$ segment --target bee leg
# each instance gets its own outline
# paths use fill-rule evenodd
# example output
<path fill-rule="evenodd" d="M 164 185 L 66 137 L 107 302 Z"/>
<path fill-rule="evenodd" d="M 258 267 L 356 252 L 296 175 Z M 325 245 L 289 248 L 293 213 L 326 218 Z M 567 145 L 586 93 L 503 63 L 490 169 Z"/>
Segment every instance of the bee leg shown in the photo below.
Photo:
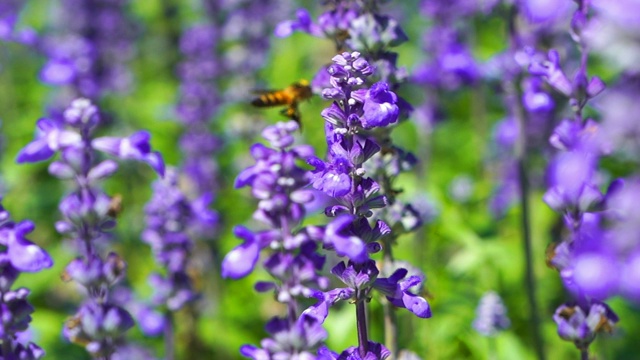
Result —
<path fill-rule="evenodd" d="M 302 131 L 302 124 L 300 118 L 300 114 L 298 109 L 297 106 L 289 106 L 281 111 L 281 114 L 297 122 L 299 126 L 300 131 Z"/>

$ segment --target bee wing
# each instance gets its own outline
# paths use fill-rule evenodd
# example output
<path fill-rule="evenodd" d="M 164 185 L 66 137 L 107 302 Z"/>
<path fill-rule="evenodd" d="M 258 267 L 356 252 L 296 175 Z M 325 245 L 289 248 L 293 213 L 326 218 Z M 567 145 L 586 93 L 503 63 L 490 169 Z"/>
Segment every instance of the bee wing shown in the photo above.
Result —
<path fill-rule="evenodd" d="M 265 94 L 272 93 L 279 91 L 280 90 L 272 89 L 252 89 L 251 92 L 252 94 L 257 95 L 261 95 Z"/>

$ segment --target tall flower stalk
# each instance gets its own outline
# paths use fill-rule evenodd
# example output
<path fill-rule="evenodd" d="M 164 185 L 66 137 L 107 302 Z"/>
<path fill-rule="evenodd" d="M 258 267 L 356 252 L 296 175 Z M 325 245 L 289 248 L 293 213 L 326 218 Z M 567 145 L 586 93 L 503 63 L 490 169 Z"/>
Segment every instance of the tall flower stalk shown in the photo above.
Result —
<path fill-rule="evenodd" d="M 318 17 L 317 24 L 312 21 L 307 11 L 303 9 L 298 10 L 297 19 L 281 23 L 276 29 L 276 36 L 286 36 L 295 31 L 303 31 L 315 36 L 328 38 L 334 42 L 338 51 L 349 51 L 336 56 L 334 61 L 344 55 L 345 60 L 321 70 L 316 76 L 313 83 L 315 90 L 322 93 L 324 98 L 335 101 L 331 108 L 324 111 L 323 115 L 331 127 L 341 122 L 347 137 L 358 134 L 368 141 L 371 147 L 362 162 L 351 164 L 361 175 L 366 173 L 375 184 L 374 193 L 389 206 L 372 206 L 372 215 L 378 218 L 392 230 L 380 237 L 383 253 L 384 273 L 389 276 L 402 265 L 396 264 L 392 250 L 399 235 L 417 230 L 423 222 L 420 216 L 411 204 L 405 202 L 397 196 L 402 190 L 394 187 L 394 179 L 402 172 L 410 171 L 417 162 L 415 156 L 392 142 L 390 133 L 394 127 L 389 125 L 406 119 L 413 108 L 404 100 L 394 93 L 407 78 L 407 70 L 397 65 L 398 55 L 391 49 L 407 41 L 407 37 L 397 20 L 380 12 L 380 2 L 334 1 L 329 3 L 328 9 Z M 374 101 L 392 103 L 391 115 L 386 118 L 373 114 L 373 107 L 364 107 L 370 114 L 356 120 L 343 120 L 358 115 L 358 104 L 344 104 L 343 114 L 338 115 L 332 114 L 346 101 L 353 102 L 349 99 L 352 89 L 340 88 L 344 86 L 355 89 L 371 85 L 371 96 L 379 98 Z M 385 342 L 395 358 L 398 353 L 396 318 L 392 303 L 383 300 L 385 315 Z M 347 138 L 343 146 L 349 150 L 354 140 Z M 352 65 L 357 67 L 353 76 L 348 75 Z M 333 150 L 333 141 L 329 140 L 330 154 Z M 341 68 L 345 73 L 332 73 Z M 351 59 L 351 54 L 356 54 L 357 58 Z M 377 79 L 382 81 L 372 85 Z M 328 132 L 327 139 L 333 137 Z M 322 90 L 328 86 L 334 88 Z M 361 98 L 355 101 L 365 101 Z"/>
<path fill-rule="evenodd" d="M 34 308 L 27 300 L 30 290 L 25 287 L 12 289 L 14 283 L 22 272 L 38 272 L 52 266 L 53 262 L 50 256 L 41 248 L 26 237 L 35 227 L 32 221 L 26 220 L 16 223 L 10 219 L 10 214 L 2 206 L 0 197 L 0 244 L 4 247 L 0 254 L 1 258 L 0 265 L 0 311 L 2 318 L 0 325 L 0 337 L 2 344 L 0 348 L 0 355 L 3 359 L 12 360 L 24 359 L 29 360 L 36 360 L 42 358 L 46 352 L 32 342 L 24 342 L 19 339 L 20 333 L 27 331 Z"/>
<path fill-rule="evenodd" d="M 110 359 L 123 343 L 123 334 L 134 325 L 134 319 L 123 307 L 113 301 L 111 290 L 125 277 L 126 265 L 124 259 L 114 252 L 107 252 L 110 232 L 116 225 L 116 210 L 112 199 L 99 186 L 100 181 L 112 176 L 119 166 L 114 160 L 100 160 L 104 153 L 123 160 L 130 159 L 147 163 L 159 174 L 164 174 L 164 165 L 160 154 L 151 150 L 148 133 L 142 131 L 125 138 L 109 137 L 94 137 L 93 132 L 100 122 L 99 109 L 86 99 L 76 99 L 65 112 L 62 121 L 45 118 L 38 120 L 36 138 L 19 152 L 17 163 L 28 163 L 48 160 L 58 152 L 61 158 L 49 164 L 49 173 L 58 179 L 73 180 L 74 190 L 63 199 L 58 207 L 64 219 L 56 223 L 56 230 L 68 238 L 79 255 L 67 265 L 63 277 L 64 281 L 74 281 L 84 289 L 86 298 L 74 316 L 66 322 L 63 333 L 68 340 L 82 346 L 96 359 Z"/>
<path fill-rule="evenodd" d="M 380 186 L 367 174 L 364 164 L 380 150 L 380 145 L 366 132 L 396 123 L 400 113 L 398 98 L 386 82 L 377 82 L 367 88 L 366 79 L 374 73 L 374 68 L 357 52 L 345 52 L 332 58 L 334 63 L 328 67 L 331 87 L 323 90 L 323 97 L 334 102 L 321 113 L 326 122 L 325 130 L 329 151 L 327 161 L 316 158 L 308 158 L 308 163 L 315 167 L 312 186 L 333 198 L 336 203 L 325 209 L 325 214 L 333 219 L 326 227 L 324 239 L 325 247 L 348 259 L 339 263 L 332 269 L 332 273 L 347 286 L 316 295 L 320 301 L 310 310 L 323 320 L 328 314 L 328 308 L 340 300 L 351 300 L 355 305 L 358 334 L 358 346 L 345 350 L 341 356 L 386 358 L 390 353 L 385 347 L 369 339 L 366 306 L 374 289 L 380 291 L 392 305 L 406 308 L 419 317 L 426 318 L 431 317 L 431 310 L 426 300 L 412 293 L 411 288 L 420 284 L 421 280 L 418 276 L 407 276 L 407 270 L 399 267 L 387 278 L 378 277 L 380 271 L 369 255 L 379 252 L 382 248 L 379 242 L 393 230 L 383 221 L 370 219 L 374 216 L 373 210 L 387 206 L 386 196 L 380 194 Z"/>
<path fill-rule="evenodd" d="M 178 173 L 174 168 L 168 168 L 164 178 L 156 181 L 153 185 L 153 197 L 147 204 L 145 208 L 145 219 L 147 226 L 142 235 L 142 239 L 151 246 L 156 261 L 165 274 L 155 273 L 150 276 L 149 283 L 153 285 L 154 292 L 151 302 L 165 317 L 159 325 L 156 316 L 150 316 L 147 324 L 140 323 L 147 334 L 156 335 L 161 331 L 164 337 L 165 349 L 165 360 L 174 359 L 176 342 L 174 327 L 174 314 L 188 304 L 192 303 L 200 295 L 194 287 L 189 271 L 190 263 L 194 249 L 194 237 L 210 232 L 217 224 L 217 214 L 208 209 L 210 199 L 206 196 L 200 198 L 193 201 L 189 200 L 180 188 Z"/>
<path fill-rule="evenodd" d="M 132 84 L 132 75 L 127 64 L 134 54 L 133 38 L 135 33 L 134 24 L 126 13 L 128 0 L 103 1 L 99 0 L 63 0 L 58 19 L 59 22 L 52 32 L 42 37 L 41 50 L 48 59 L 40 73 L 41 80 L 52 85 L 65 86 L 71 98 L 82 96 L 96 101 L 108 92 L 127 92 Z"/>
<path fill-rule="evenodd" d="M 602 211 L 613 202 L 622 184 L 619 180 L 612 182 L 606 195 L 600 191 L 596 175 L 598 159 L 610 151 L 602 140 L 600 127 L 595 121 L 585 118 L 584 110 L 590 100 L 605 90 L 605 83 L 596 75 L 589 79 L 587 73 L 588 52 L 584 31 L 588 21 L 589 1 L 577 1 L 578 7 L 573 16 L 571 24 L 571 35 L 578 45 L 580 56 L 578 68 L 572 81 L 567 77 L 561 67 L 559 53 L 553 49 L 549 51 L 547 59 L 543 61 L 533 61 L 529 67 L 531 73 L 542 78 L 555 90 L 569 99 L 574 116 L 559 123 L 550 138 L 550 144 L 559 151 L 552 161 L 548 171 L 549 187 L 543 199 L 553 209 L 562 214 L 569 236 L 551 247 L 548 256 L 549 265 L 559 270 L 564 284 L 576 299 L 564 304 L 555 311 L 554 320 L 558 326 L 558 333 L 561 338 L 573 342 L 580 351 L 582 359 L 589 359 L 589 346 L 599 332 L 610 331 L 619 319 L 603 301 L 610 295 L 611 288 L 605 278 L 593 278 L 594 272 L 610 272 L 606 262 L 596 261 L 591 257 L 599 250 L 608 253 L 604 247 L 595 247 L 606 234 L 602 224 Z"/>
<path fill-rule="evenodd" d="M 262 264 L 274 280 L 257 282 L 255 289 L 259 292 L 274 292 L 276 300 L 287 306 L 287 313 L 282 317 L 273 317 L 265 327 L 271 338 L 262 340 L 261 347 L 246 345 L 241 348 L 242 355 L 256 360 L 268 358 L 313 358 L 313 354 L 327 335 L 316 317 L 303 314 L 300 305 L 300 298 L 307 298 L 328 286 L 328 279 L 319 275 L 326 259 L 317 253 L 317 242 L 322 230 L 315 227 L 299 227 L 306 214 L 305 205 L 314 199 L 313 190 L 303 188 L 310 182 L 310 173 L 296 164 L 313 155 L 313 149 L 307 145 L 294 145 L 294 134 L 298 129 L 298 124 L 292 121 L 267 127 L 263 132 L 263 137 L 269 142 L 270 148 L 259 143 L 252 146 L 251 153 L 256 163 L 240 173 L 236 180 L 235 187 L 251 187 L 252 195 L 260 202 L 252 217 L 267 226 L 265 230 L 253 231 L 241 226 L 235 227 L 234 234 L 245 241 L 226 255 L 222 264 L 222 276 L 235 279 L 243 277 L 253 271 L 262 253 L 271 248 L 269 256 Z"/>

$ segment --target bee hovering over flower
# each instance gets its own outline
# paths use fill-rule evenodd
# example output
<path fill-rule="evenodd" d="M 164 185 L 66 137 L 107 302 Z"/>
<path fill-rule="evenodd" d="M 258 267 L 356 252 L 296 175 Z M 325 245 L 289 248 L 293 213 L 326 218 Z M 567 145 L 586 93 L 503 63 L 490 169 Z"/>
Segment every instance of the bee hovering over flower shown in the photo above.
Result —
<path fill-rule="evenodd" d="M 273 107 L 285 105 L 288 106 L 281 111 L 282 114 L 295 121 L 303 128 L 300 120 L 301 116 L 298 107 L 298 103 L 303 100 L 309 99 L 313 95 L 311 87 L 307 80 L 300 80 L 281 90 L 256 90 L 255 93 L 260 96 L 251 101 L 251 105 L 258 107 Z"/>

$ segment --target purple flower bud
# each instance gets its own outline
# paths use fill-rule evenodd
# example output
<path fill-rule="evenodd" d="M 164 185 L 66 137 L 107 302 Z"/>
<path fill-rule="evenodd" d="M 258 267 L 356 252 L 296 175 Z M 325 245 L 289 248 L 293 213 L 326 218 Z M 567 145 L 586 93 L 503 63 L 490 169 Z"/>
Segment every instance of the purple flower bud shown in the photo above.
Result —
<path fill-rule="evenodd" d="M 106 160 L 94 166 L 89 172 L 88 175 L 89 180 L 93 181 L 107 178 L 113 175 L 117 171 L 118 167 L 117 161 L 110 160 Z"/>
<path fill-rule="evenodd" d="M 71 105 L 65 110 L 63 115 L 66 123 L 74 127 L 83 127 L 89 129 L 93 128 L 99 121 L 99 117 L 98 108 L 92 104 L 90 100 L 81 98 L 72 101 Z"/>
<path fill-rule="evenodd" d="M 68 280 L 73 280 L 85 286 L 86 287 L 99 285 L 99 283 L 103 275 L 102 270 L 103 262 L 97 257 L 93 257 L 88 260 L 78 257 L 70 262 L 65 269 L 63 279 Z"/>
<path fill-rule="evenodd" d="M 61 179 L 69 179 L 73 178 L 76 174 L 75 170 L 69 165 L 63 162 L 59 161 L 55 161 L 49 164 L 48 171 L 49 173 L 54 176 Z"/>
<path fill-rule="evenodd" d="M 603 80 L 596 76 L 592 77 L 588 84 L 586 89 L 587 95 L 591 98 L 595 97 L 596 96 L 606 89 L 606 85 Z"/>

